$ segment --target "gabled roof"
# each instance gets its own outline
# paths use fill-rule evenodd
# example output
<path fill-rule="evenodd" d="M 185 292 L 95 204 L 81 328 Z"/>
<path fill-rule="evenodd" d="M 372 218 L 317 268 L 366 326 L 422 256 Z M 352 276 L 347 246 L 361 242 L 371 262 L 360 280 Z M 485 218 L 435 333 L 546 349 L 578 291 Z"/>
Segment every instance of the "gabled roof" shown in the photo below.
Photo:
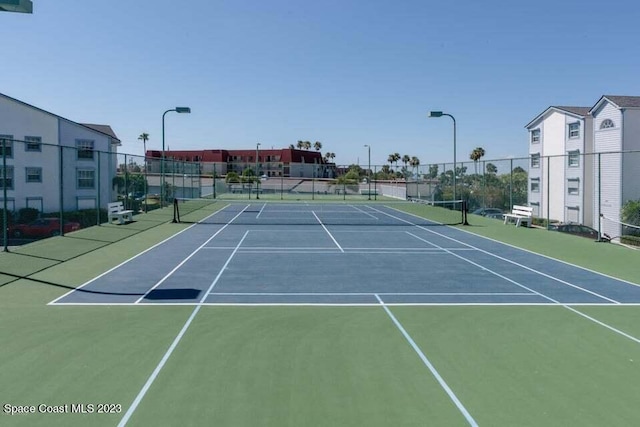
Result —
<path fill-rule="evenodd" d="M 524 127 L 529 129 L 536 123 L 542 119 L 547 116 L 552 112 L 558 112 L 572 116 L 578 118 L 584 118 L 589 115 L 590 107 L 564 106 L 550 106 L 545 110 L 537 116 L 530 122 Z"/>
<path fill-rule="evenodd" d="M 121 145 L 121 141 L 119 139 L 115 134 L 115 133 L 109 125 L 91 124 L 87 124 L 81 123 L 81 125 L 102 133 L 108 135 L 113 139 L 112 143 L 117 143 L 115 144 Z"/>
<path fill-rule="evenodd" d="M 607 95 L 603 95 L 594 106 L 590 109 L 590 113 L 593 114 L 593 112 L 597 110 L 606 102 L 613 104 L 616 108 L 620 109 L 629 108 L 640 108 L 640 96 L 625 96 Z"/>
<path fill-rule="evenodd" d="M 55 114 L 22 101 L 2 93 L 0 93 L 0 96 L 33 109 L 66 121 L 72 123 L 82 126 L 106 135 L 112 138 L 117 145 L 121 145 L 121 141 L 117 137 L 111 128 L 107 125 L 90 125 L 78 123 Z"/>

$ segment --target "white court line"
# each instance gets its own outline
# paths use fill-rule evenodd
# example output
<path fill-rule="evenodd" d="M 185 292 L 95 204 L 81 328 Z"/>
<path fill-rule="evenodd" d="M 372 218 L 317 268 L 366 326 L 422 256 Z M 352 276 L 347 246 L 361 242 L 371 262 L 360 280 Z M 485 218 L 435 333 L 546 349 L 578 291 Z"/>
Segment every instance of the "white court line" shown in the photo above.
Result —
<path fill-rule="evenodd" d="M 376 293 L 366 292 L 353 292 L 333 293 L 329 292 L 325 293 L 301 292 L 299 293 L 293 292 L 213 292 L 212 295 L 249 296 L 373 296 L 377 295 L 390 296 L 456 296 L 460 295 L 467 296 L 522 296 L 537 295 L 532 292 L 471 292 L 467 293 L 455 292 L 445 293 L 447 292 L 430 292 L 432 293 L 420 292 L 390 293 L 380 292 Z"/>
<path fill-rule="evenodd" d="M 355 209 L 359 212 L 364 213 L 364 214 L 369 216 L 377 220 L 379 220 L 379 218 L 375 216 L 370 213 L 363 210 L 353 205 L 349 205 L 349 206 L 354 208 Z"/>
<path fill-rule="evenodd" d="M 137 304 L 144 299 L 154 290 L 170 277 L 172 275 L 199 251 L 219 234 L 235 220 L 239 216 L 250 206 L 247 205 L 236 215 L 226 224 L 219 229 L 208 239 L 201 245 L 197 248 L 154 285 L 141 296 L 136 302 Z"/>
<path fill-rule="evenodd" d="M 258 219 L 262 213 L 266 206 L 266 203 L 264 203 L 262 207 L 256 216 L 256 219 Z"/>
<path fill-rule="evenodd" d="M 340 250 L 340 251 L 344 253 L 344 251 L 342 247 L 339 244 L 334 237 L 329 231 L 316 214 L 315 211 L 312 211 L 312 213 L 317 220 L 336 245 Z"/>
<path fill-rule="evenodd" d="M 445 391 L 449 397 L 471 426 L 478 427 L 477 423 L 455 394 L 419 347 L 386 305 L 380 297 L 376 293 L 376 297 L 382 307 L 405 338 L 409 343 L 413 349 L 418 355 L 422 361 L 432 374 L 440 385 Z"/>
<path fill-rule="evenodd" d="M 124 427 L 128 422 L 131 417 L 157 377 L 171 355 L 179 343 L 202 306 L 204 300 L 211 291 L 234 256 L 250 230 L 247 230 L 232 253 L 227 260 L 203 297 L 196 306 L 178 334 L 144 385 L 119 423 L 117 427 Z"/>
<path fill-rule="evenodd" d="M 557 302 L 559 305 L 579 315 L 616 333 L 637 343 L 640 343 L 640 339 L 637 338 L 594 318 L 573 308 L 572 306 L 578 306 L 578 304 L 565 304 Z M 412 224 L 417 227 L 426 231 L 457 242 L 476 249 L 482 252 L 496 257 L 500 259 L 507 260 L 503 258 L 465 243 L 453 238 L 414 224 L 407 220 L 401 219 L 403 221 Z M 602 297 L 605 299 L 613 302 L 617 306 L 624 305 L 612 299 Z M 553 299 L 536 292 L 541 296 L 551 301 L 555 301 Z M 464 259 L 463 257 L 452 253 L 455 256 Z M 538 272 L 536 270 L 526 268 L 534 272 Z M 521 264 L 513 262 L 516 266 Z M 491 271 L 481 266 L 479 266 L 484 269 L 489 271 Z M 529 289 L 522 285 L 518 285 L 524 288 Z M 394 217 L 387 213 L 384 214 Z M 537 273 L 543 274 L 541 272 Z M 379 211 L 383 213 L 385 212 Z"/>
<path fill-rule="evenodd" d="M 71 290 L 50 302 L 46 305 L 51 305 L 55 304 L 60 300 L 72 293 L 86 286 L 100 278 L 108 274 L 113 271 L 159 246 L 197 225 L 196 223 L 180 231 L 156 244 L 139 253 L 115 266 L 109 269 L 103 273 L 97 276 L 77 287 Z M 225 209 L 231 205 L 227 204 L 217 211 L 203 219 L 203 221 L 217 214 Z"/>
<path fill-rule="evenodd" d="M 458 243 L 470 248 L 512 264 L 529 271 L 574 288 L 602 299 L 615 303 L 619 303 L 620 302 L 574 284 L 524 265 L 492 253 L 456 239 L 428 229 L 428 228 L 418 225 L 406 220 L 381 211 L 381 212 L 391 217 L 410 224 L 420 229 Z M 433 246 L 440 247 L 431 242 L 412 235 L 415 237 Z M 451 253 L 453 255 L 468 262 L 472 262 L 467 259 Z M 477 265 L 482 269 L 489 271 L 490 270 L 478 264 Z M 545 298 L 551 298 L 545 296 Z"/>
<path fill-rule="evenodd" d="M 447 307 L 470 306 L 497 307 L 509 307 L 513 306 L 522 307 L 554 307 L 559 304 L 549 302 L 533 303 L 529 302 L 525 303 L 509 302 L 500 303 L 492 302 L 396 302 L 385 304 L 389 306 L 443 306 Z M 270 306 L 350 306 L 354 307 L 361 306 L 379 306 L 379 303 L 305 303 L 298 302 L 294 303 L 283 303 L 279 302 L 273 303 L 261 302 L 251 303 L 229 302 L 206 302 L 201 305 L 210 306 L 246 306 L 244 305 L 259 306 L 261 305 Z M 152 307 L 175 306 L 195 306 L 201 304 L 197 302 L 165 302 L 161 303 L 151 302 L 142 302 L 138 304 L 132 302 L 128 303 L 63 303 L 56 303 L 55 306 L 105 306 L 110 307 L 121 306 Z M 605 303 L 568 303 L 563 306 L 570 307 L 640 307 L 640 303 L 623 303 L 619 304 Z M 527 296 L 524 293 L 516 295 Z M 217 295 L 215 292 L 210 295 Z"/>

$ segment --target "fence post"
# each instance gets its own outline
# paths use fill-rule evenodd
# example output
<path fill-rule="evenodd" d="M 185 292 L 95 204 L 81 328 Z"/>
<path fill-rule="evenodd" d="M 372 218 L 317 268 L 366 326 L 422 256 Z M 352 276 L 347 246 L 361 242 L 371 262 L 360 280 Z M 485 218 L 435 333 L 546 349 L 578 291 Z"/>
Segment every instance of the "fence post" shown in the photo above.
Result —
<path fill-rule="evenodd" d="M 8 224 L 7 217 L 8 213 L 7 194 L 7 185 L 6 150 L 7 139 L 2 139 L 0 142 L 2 146 L 3 181 L 3 229 L 4 247 L 4 251 L 8 253 L 8 232 L 7 228 Z"/>
<path fill-rule="evenodd" d="M 59 186 L 59 212 L 60 226 L 59 224 L 60 230 L 60 236 L 63 232 L 63 218 L 64 188 L 64 184 L 63 182 L 64 178 L 63 157 L 63 153 L 64 147 L 60 145 L 59 164 L 59 175 L 60 179 Z"/>
<path fill-rule="evenodd" d="M 101 152 L 97 151 L 98 158 L 97 159 L 97 189 L 96 212 L 96 224 L 100 227 L 100 215 L 101 185 Z"/>
<path fill-rule="evenodd" d="M 509 209 L 512 209 L 513 205 L 513 159 L 510 159 L 510 174 L 509 193 L 509 201 L 510 199 Z M 527 186 L 529 185 L 527 181 Z"/>
<path fill-rule="evenodd" d="M 598 193 L 597 206 L 598 233 L 598 239 L 601 240 L 602 238 L 602 230 L 601 223 L 602 225 L 601 214 L 601 157 L 601 153 L 598 153 L 597 181 L 597 189 Z"/>

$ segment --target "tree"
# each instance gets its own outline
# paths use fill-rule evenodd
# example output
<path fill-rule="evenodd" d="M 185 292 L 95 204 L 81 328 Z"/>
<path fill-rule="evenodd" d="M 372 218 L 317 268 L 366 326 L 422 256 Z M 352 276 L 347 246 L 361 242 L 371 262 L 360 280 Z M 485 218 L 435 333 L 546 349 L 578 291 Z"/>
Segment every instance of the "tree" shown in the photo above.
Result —
<path fill-rule="evenodd" d="M 401 160 L 402 160 L 403 163 L 405 168 L 406 168 L 408 163 L 410 162 L 411 158 L 409 155 L 405 154 L 406 155 L 403 155 Z"/>
<path fill-rule="evenodd" d="M 477 164 L 478 166 L 478 162 L 485 154 L 485 150 L 481 147 L 476 147 L 471 153 L 470 155 L 470 159 L 474 161 L 475 171 L 476 176 L 478 173 L 478 169 Z"/>
<path fill-rule="evenodd" d="M 633 225 L 640 225 L 640 200 L 628 200 L 622 207 L 621 218 L 622 222 Z"/>
<path fill-rule="evenodd" d="M 392 166 L 394 162 L 395 164 L 396 162 L 396 170 L 397 168 L 397 161 L 401 158 L 400 154 L 396 152 L 389 155 L 388 158 L 387 162 L 389 162 Z"/>
<path fill-rule="evenodd" d="M 312 145 L 310 141 L 304 141 L 303 143 L 303 147 L 305 150 L 309 150 L 310 149 Z"/>
<path fill-rule="evenodd" d="M 416 180 L 418 176 L 417 169 L 419 167 L 420 163 L 420 161 L 418 157 L 414 156 L 412 156 L 409 162 L 410 165 L 413 169 L 414 167 L 414 172 L 416 176 Z"/>
<path fill-rule="evenodd" d="M 326 162 L 330 162 L 334 157 L 335 159 L 335 153 L 331 152 L 327 152 L 324 157 Z"/>
<path fill-rule="evenodd" d="M 318 141 L 316 141 L 313 145 L 313 146 L 316 151 L 320 151 L 322 147 L 322 143 Z"/>
<path fill-rule="evenodd" d="M 298 140 L 296 146 L 297 149 L 303 149 L 304 147 L 304 141 L 300 140 Z"/>
<path fill-rule="evenodd" d="M 226 183 L 236 183 L 240 182 L 240 178 L 237 172 L 232 171 L 227 173 L 225 180 Z"/>
<path fill-rule="evenodd" d="M 429 167 L 428 177 L 432 179 L 435 179 L 438 175 L 439 168 L 437 164 L 430 164 Z"/>
<path fill-rule="evenodd" d="M 149 139 L 149 134 L 145 132 L 139 135 L 138 140 L 141 140 L 143 143 L 143 148 L 145 159 L 146 157 L 146 143 Z"/>
<path fill-rule="evenodd" d="M 295 149 L 296 147 L 295 148 L 294 144 L 290 144 L 289 147 L 289 149 Z"/>
<path fill-rule="evenodd" d="M 496 166 L 492 163 L 487 163 L 486 166 L 486 173 L 489 174 L 495 175 L 496 174 L 498 170 Z"/>

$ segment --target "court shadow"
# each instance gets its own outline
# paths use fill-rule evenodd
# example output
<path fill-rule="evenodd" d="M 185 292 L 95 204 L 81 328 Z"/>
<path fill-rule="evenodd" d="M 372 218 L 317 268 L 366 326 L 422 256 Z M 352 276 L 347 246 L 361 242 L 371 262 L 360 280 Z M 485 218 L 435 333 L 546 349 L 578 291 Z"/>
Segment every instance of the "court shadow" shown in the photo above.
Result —
<path fill-rule="evenodd" d="M 196 300 L 200 296 L 201 290 L 190 288 L 186 288 L 182 289 L 156 289 L 150 292 L 144 299 L 151 300 Z"/>

